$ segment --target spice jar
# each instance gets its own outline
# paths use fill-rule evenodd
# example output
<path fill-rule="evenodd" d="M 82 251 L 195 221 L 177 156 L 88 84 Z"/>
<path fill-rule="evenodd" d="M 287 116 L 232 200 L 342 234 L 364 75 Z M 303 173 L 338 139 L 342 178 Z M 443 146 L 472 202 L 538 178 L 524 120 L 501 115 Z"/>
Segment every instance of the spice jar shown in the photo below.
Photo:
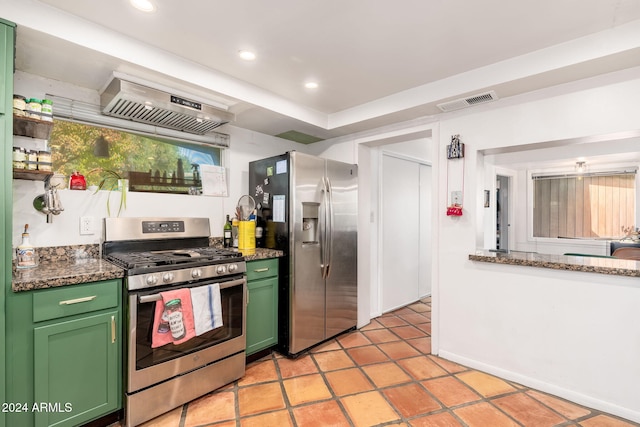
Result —
<path fill-rule="evenodd" d="M 165 312 L 166 310 L 172 336 L 174 340 L 178 340 L 184 338 L 186 334 L 186 331 L 183 320 L 181 299 L 175 299 L 167 302 L 165 306 Z"/>
<path fill-rule="evenodd" d="M 25 169 L 26 167 L 26 156 L 25 149 L 21 147 L 13 147 L 12 158 L 13 164 L 13 168 L 16 169 Z"/>
<path fill-rule="evenodd" d="M 38 170 L 50 172 L 52 169 L 52 162 L 51 153 L 47 151 L 38 151 L 37 154 L 37 160 Z"/>
<path fill-rule="evenodd" d="M 13 97 L 13 111 L 14 115 L 19 116 L 23 116 L 25 115 L 26 103 L 26 99 L 23 95 L 14 94 Z"/>
<path fill-rule="evenodd" d="M 26 109 L 28 116 L 32 118 L 39 119 L 41 118 L 41 113 L 42 109 L 41 100 L 36 98 L 31 98 L 27 100 Z"/>
<path fill-rule="evenodd" d="M 35 170 L 37 169 L 38 161 L 38 155 L 37 151 L 33 150 L 27 150 L 26 153 L 26 169 L 31 170 Z"/>
<path fill-rule="evenodd" d="M 47 99 L 43 99 L 41 103 L 41 106 L 42 120 L 47 121 L 53 121 L 53 108 L 52 101 Z"/>

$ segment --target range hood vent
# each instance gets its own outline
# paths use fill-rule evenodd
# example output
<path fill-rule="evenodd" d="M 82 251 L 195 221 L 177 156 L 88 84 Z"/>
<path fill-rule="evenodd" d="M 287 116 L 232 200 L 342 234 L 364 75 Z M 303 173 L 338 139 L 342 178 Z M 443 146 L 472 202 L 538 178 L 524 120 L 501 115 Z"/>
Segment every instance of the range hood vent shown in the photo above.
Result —
<path fill-rule="evenodd" d="M 487 92 L 456 100 L 447 102 L 441 104 L 437 104 L 437 107 L 444 112 L 448 112 L 465 108 L 475 105 L 488 102 L 494 101 L 498 99 L 498 98 L 494 90 Z"/>
<path fill-rule="evenodd" d="M 206 104 L 135 83 L 129 82 L 115 77 L 101 94 L 102 113 L 111 116 L 194 134 L 203 135 L 224 124 L 233 120 L 233 114 Z"/>

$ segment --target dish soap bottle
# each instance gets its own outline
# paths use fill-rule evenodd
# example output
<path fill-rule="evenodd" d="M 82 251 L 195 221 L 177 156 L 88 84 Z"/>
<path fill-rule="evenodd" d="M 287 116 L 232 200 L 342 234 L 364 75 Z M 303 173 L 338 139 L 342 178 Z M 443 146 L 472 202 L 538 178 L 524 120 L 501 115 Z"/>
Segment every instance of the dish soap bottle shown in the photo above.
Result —
<path fill-rule="evenodd" d="M 17 263 L 17 268 L 32 268 L 37 266 L 37 257 L 35 249 L 30 242 L 28 230 L 29 225 L 25 224 L 24 232 L 22 234 L 22 243 L 18 246 L 16 251 Z"/>

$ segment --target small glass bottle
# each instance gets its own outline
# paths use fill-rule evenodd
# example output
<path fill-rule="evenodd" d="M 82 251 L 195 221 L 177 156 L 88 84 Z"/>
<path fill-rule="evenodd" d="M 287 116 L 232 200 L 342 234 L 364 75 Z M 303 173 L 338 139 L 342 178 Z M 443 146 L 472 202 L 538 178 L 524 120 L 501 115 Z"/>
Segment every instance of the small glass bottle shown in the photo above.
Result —
<path fill-rule="evenodd" d="M 229 215 L 227 215 L 223 230 L 223 244 L 225 248 L 230 248 L 232 245 L 232 226 Z"/>
<path fill-rule="evenodd" d="M 28 230 L 29 225 L 25 224 L 24 232 L 22 234 L 22 243 L 17 247 L 16 252 L 16 256 L 17 260 L 16 267 L 20 269 L 25 268 L 32 268 L 37 266 L 37 256 L 35 248 L 31 245 Z"/>

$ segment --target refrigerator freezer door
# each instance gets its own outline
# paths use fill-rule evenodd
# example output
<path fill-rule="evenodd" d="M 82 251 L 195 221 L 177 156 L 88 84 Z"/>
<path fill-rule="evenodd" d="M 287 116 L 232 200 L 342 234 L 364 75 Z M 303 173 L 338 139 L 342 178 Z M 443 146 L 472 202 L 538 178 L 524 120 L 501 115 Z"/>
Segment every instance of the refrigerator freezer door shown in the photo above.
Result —
<path fill-rule="evenodd" d="M 329 196 L 330 204 L 328 210 L 327 224 L 329 224 L 328 237 L 328 272 L 326 280 L 326 339 L 356 326 L 357 320 L 357 190 L 357 166 L 331 160 L 327 160 L 326 171 L 326 179 L 330 187 Z"/>
<path fill-rule="evenodd" d="M 290 302 L 289 331 L 289 352 L 295 354 L 324 340 L 325 336 L 325 285 L 323 277 L 323 244 L 326 240 L 325 215 L 326 210 L 324 184 L 325 160 L 292 151 L 290 155 L 290 182 L 291 194 L 289 202 L 290 216 L 289 230 L 290 234 L 290 283 L 289 294 Z"/>

